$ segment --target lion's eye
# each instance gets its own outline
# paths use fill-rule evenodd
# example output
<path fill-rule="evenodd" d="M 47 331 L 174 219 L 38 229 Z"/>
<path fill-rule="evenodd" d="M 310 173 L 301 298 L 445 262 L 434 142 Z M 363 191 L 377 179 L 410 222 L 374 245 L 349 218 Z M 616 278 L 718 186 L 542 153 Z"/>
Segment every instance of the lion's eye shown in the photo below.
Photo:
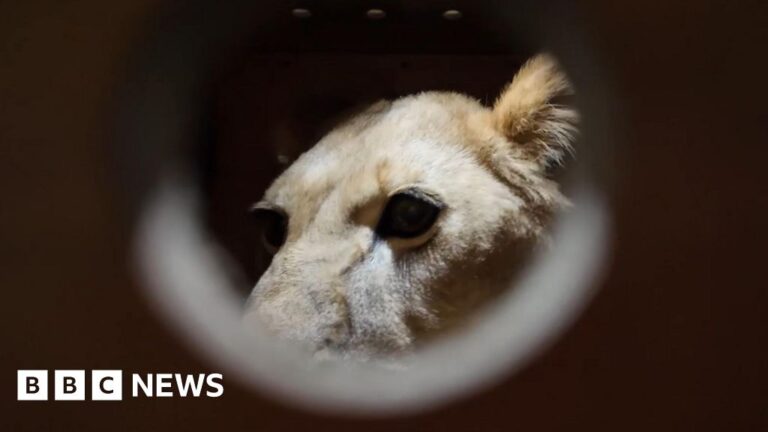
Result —
<path fill-rule="evenodd" d="M 425 233 L 433 226 L 443 206 L 438 200 L 416 189 L 408 189 L 392 196 L 386 206 L 380 220 L 376 231 L 380 236 L 385 237 L 413 238 Z"/>
<path fill-rule="evenodd" d="M 259 223 L 262 239 L 266 247 L 271 253 L 275 253 L 282 246 L 285 241 L 287 233 L 288 217 L 282 210 L 278 209 L 260 207 L 257 203 L 250 211 L 251 216 Z"/>

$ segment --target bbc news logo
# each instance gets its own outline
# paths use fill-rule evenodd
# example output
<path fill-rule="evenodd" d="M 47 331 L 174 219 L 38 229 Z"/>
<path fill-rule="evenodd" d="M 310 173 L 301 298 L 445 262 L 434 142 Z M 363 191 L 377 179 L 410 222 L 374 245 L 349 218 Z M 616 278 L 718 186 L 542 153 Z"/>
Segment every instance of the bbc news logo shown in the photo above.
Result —
<path fill-rule="evenodd" d="M 221 373 L 205 374 L 181 374 L 177 373 L 139 374 L 135 373 L 130 375 L 130 396 L 134 398 L 143 397 L 219 397 L 223 395 L 223 377 Z M 59 401 L 86 401 L 86 370 L 53 370 L 53 399 Z M 92 370 L 90 374 L 90 401 L 118 401 L 123 399 L 123 370 Z M 49 399 L 48 370 L 17 370 L 17 401 L 45 401 Z"/>

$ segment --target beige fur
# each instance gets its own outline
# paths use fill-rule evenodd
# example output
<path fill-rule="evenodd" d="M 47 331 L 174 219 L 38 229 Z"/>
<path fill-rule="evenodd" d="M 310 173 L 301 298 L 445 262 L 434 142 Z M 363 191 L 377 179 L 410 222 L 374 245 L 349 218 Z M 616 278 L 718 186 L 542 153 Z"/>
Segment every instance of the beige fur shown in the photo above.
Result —
<path fill-rule="evenodd" d="M 287 169 L 267 190 L 261 205 L 282 208 L 289 217 L 287 238 L 252 292 L 246 312 L 246 324 L 267 326 L 285 337 L 309 343 L 319 351 L 366 356 L 380 356 L 401 352 L 462 320 L 506 284 L 541 238 L 554 212 L 566 203 L 556 184 L 545 175 L 546 166 L 560 161 L 569 148 L 576 118 L 574 110 L 553 104 L 553 99 L 568 92 L 568 84 L 552 58 L 542 54 L 524 65 L 491 109 L 464 95 L 431 91 L 377 104 L 335 128 Z M 390 195 L 413 185 L 441 199 L 445 206 L 431 230 L 414 239 L 380 239 L 374 229 Z"/>

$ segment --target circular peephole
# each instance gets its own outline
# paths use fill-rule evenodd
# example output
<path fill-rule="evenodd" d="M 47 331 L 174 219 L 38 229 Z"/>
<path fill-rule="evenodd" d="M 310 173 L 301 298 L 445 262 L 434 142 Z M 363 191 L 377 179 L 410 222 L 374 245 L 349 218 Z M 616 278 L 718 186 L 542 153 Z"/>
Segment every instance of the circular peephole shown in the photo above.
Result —
<path fill-rule="evenodd" d="M 128 87 L 120 120 L 118 156 L 126 199 L 134 215 L 135 255 L 148 297 L 189 342 L 232 375 L 262 392 L 312 409 L 355 414 L 393 415 L 425 409 L 470 393 L 521 368 L 566 329 L 593 295 L 608 248 L 609 226 L 607 199 L 611 168 L 609 102 L 599 68 L 569 14 L 541 16 L 534 1 L 510 9 L 481 1 L 460 11 L 401 11 L 384 25 L 342 24 L 357 12 L 319 4 L 310 27 L 297 28 L 293 17 L 306 17 L 279 4 L 256 7 L 250 2 L 200 2 L 204 6 L 171 13 L 163 32 L 148 39 Z M 433 29 L 426 33 L 412 23 L 420 19 Z"/>

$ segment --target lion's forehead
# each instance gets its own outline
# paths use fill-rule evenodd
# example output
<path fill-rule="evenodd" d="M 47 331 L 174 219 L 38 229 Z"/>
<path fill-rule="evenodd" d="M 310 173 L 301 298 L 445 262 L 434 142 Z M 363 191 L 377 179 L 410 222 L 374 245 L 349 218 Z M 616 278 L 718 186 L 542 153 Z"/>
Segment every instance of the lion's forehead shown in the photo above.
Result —
<path fill-rule="evenodd" d="M 476 164 L 472 155 L 458 147 L 447 144 L 439 140 L 422 138 L 395 143 L 382 143 L 381 147 L 365 146 L 356 154 L 345 154 L 337 149 L 312 155 L 303 160 L 281 178 L 270 191 L 267 198 L 273 198 L 285 207 L 314 206 L 336 194 L 342 194 L 347 204 L 355 205 L 377 194 L 387 195 L 396 190 L 409 185 L 425 185 L 432 189 L 446 187 L 465 176 L 470 175 L 471 165 Z"/>
<path fill-rule="evenodd" d="M 475 102 L 456 95 L 434 93 L 396 101 L 388 111 L 366 119 L 366 127 L 360 128 L 358 119 L 351 120 L 357 127 L 339 126 L 303 155 L 281 175 L 267 192 L 266 198 L 288 210 L 298 227 L 316 217 L 321 210 L 330 207 L 340 215 L 378 196 L 385 196 L 397 189 L 409 185 L 422 184 L 439 193 L 441 189 L 450 190 L 451 185 L 471 177 L 474 171 L 484 171 L 478 165 L 467 143 L 475 138 L 465 125 L 468 113 L 484 109 Z"/>

